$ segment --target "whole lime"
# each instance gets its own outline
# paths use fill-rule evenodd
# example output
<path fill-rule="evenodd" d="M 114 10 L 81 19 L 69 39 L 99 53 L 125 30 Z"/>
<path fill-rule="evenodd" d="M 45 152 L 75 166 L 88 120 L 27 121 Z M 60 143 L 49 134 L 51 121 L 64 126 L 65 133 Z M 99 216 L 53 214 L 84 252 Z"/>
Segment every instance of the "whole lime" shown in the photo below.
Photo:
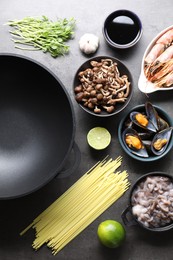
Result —
<path fill-rule="evenodd" d="M 121 223 L 118 222 L 114 220 L 106 220 L 102 222 L 101 222 L 98 227 L 97 234 L 100 241 L 103 245 L 109 248 L 116 248 L 120 246 L 123 242 L 125 239 L 126 233 L 124 228 Z"/>

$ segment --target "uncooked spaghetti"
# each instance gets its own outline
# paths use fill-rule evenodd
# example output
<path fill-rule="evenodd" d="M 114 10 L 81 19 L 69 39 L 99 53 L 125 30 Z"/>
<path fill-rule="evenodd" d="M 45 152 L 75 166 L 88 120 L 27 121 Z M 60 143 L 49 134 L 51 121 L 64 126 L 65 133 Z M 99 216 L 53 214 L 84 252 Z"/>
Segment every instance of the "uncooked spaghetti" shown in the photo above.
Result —
<path fill-rule="evenodd" d="M 39 249 L 43 244 L 47 243 L 47 246 L 51 248 L 54 255 L 58 253 L 63 248 L 90 224 L 101 214 L 118 199 L 120 198 L 129 187 L 128 175 L 126 171 L 119 171 L 115 172 L 122 162 L 122 158 L 118 157 L 117 159 L 105 159 L 95 165 L 87 172 L 63 194 L 43 212 L 25 229 L 19 234 L 22 235 L 31 228 L 36 229 L 36 237 L 32 245 L 35 250 Z"/>

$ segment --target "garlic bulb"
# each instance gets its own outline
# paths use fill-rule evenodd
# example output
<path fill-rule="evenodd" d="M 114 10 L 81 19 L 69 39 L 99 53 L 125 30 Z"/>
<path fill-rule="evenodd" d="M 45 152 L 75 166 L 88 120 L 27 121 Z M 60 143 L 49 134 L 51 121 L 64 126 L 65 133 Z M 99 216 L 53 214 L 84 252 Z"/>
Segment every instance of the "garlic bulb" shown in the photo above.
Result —
<path fill-rule="evenodd" d="M 79 44 L 80 50 L 86 54 L 90 54 L 96 52 L 97 48 L 98 50 L 99 44 L 99 39 L 96 35 L 89 33 L 84 34 L 81 38 L 80 37 Z"/>

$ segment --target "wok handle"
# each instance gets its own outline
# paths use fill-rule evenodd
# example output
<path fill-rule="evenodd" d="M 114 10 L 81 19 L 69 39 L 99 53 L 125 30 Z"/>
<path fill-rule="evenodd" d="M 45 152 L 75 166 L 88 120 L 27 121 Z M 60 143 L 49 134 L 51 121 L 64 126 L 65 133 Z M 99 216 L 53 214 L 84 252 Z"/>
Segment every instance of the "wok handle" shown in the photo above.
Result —
<path fill-rule="evenodd" d="M 135 221 L 133 214 L 132 216 L 132 214 L 130 209 L 131 207 L 129 206 L 122 212 L 121 217 L 123 221 L 126 226 L 130 226 L 137 225 L 136 219 Z"/>
<path fill-rule="evenodd" d="M 75 172 L 78 167 L 81 160 L 81 153 L 77 144 L 74 142 L 72 149 L 72 150 L 74 154 L 74 159 L 73 157 L 74 162 L 72 168 L 70 165 L 70 168 L 65 169 L 61 171 L 60 172 L 56 177 L 57 178 L 65 178 L 69 176 L 74 172 Z"/>

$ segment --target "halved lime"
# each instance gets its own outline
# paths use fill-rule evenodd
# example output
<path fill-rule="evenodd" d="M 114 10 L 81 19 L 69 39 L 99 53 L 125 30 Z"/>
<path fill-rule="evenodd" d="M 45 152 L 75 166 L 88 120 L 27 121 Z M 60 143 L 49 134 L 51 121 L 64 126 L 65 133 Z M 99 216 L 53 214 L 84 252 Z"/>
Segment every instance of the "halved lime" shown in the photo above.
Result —
<path fill-rule="evenodd" d="M 106 148 L 110 143 L 111 139 L 111 136 L 109 132 L 106 128 L 102 127 L 95 127 L 93 128 L 88 132 L 87 137 L 88 144 L 93 148 L 97 150 L 101 150 Z"/>

